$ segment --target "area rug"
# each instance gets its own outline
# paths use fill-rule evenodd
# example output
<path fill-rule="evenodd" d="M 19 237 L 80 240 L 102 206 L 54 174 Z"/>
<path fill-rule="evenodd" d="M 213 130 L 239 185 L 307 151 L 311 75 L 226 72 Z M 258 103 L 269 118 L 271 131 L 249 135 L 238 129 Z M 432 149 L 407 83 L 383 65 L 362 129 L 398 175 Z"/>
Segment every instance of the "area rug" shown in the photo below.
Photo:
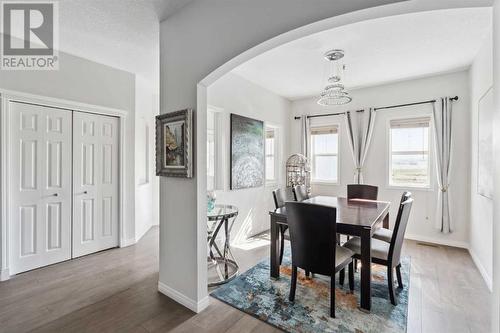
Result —
<path fill-rule="evenodd" d="M 403 289 L 396 288 L 397 306 L 393 306 L 389 299 L 385 267 L 373 264 L 372 275 L 372 310 L 369 314 L 358 310 L 359 302 L 360 278 L 359 269 L 355 276 L 355 294 L 349 292 L 347 273 L 344 286 L 339 286 L 337 274 L 336 305 L 336 318 L 330 318 L 329 314 L 330 290 L 330 278 L 317 275 L 311 279 L 305 277 L 304 272 L 299 269 L 298 281 L 295 300 L 293 303 L 288 300 L 291 270 L 290 263 L 290 250 L 286 249 L 278 280 L 270 278 L 270 270 L 269 259 L 263 261 L 228 283 L 211 292 L 212 296 L 271 325 L 288 332 L 353 332 L 357 333 L 382 332 L 406 332 L 407 318 L 410 258 L 403 258 L 402 265 Z"/>

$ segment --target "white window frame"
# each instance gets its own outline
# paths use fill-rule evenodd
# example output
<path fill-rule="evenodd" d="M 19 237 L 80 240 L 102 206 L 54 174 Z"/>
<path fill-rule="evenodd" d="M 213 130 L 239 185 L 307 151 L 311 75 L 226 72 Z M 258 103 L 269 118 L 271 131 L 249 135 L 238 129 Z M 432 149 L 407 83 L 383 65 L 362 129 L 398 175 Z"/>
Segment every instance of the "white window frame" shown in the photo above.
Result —
<path fill-rule="evenodd" d="M 223 123 L 224 123 L 224 109 L 217 107 L 209 105 L 207 109 L 207 113 L 209 112 L 213 113 L 214 117 L 214 182 L 214 186 L 213 191 L 221 190 L 225 190 L 225 183 L 224 176 L 226 171 L 223 167 L 225 164 L 225 158 L 224 160 L 225 152 L 223 147 L 224 145 L 224 139 L 225 131 Z M 208 134 L 208 128 L 207 130 L 207 136 Z M 208 156 L 208 149 L 207 154 Z M 208 183 L 207 186 L 208 189 Z"/>
<path fill-rule="evenodd" d="M 432 114 L 425 113 L 423 114 L 411 114 L 404 116 L 391 117 L 387 119 L 386 129 L 387 127 L 387 144 L 386 187 L 389 189 L 396 189 L 400 190 L 411 189 L 414 191 L 431 191 L 435 188 L 434 161 L 434 152 L 433 123 Z M 428 171 L 429 181 L 428 185 L 423 186 L 408 184 L 392 184 L 391 180 L 392 162 L 392 144 L 391 125 L 391 121 L 396 120 L 408 120 L 417 119 L 424 117 L 430 117 L 429 123 L 428 154 Z"/>
<path fill-rule="evenodd" d="M 266 140 L 266 136 L 268 131 L 272 130 L 274 133 L 274 179 L 270 180 L 267 179 L 267 175 L 265 173 L 265 182 L 266 186 L 274 186 L 278 184 L 281 178 L 280 167 L 282 150 L 280 149 L 281 143 L 280 130 L 278 126 L 271 124 L 266 122 L 264 128 L 265 129 L 264 134 L 264 140 Z M 265 152 L 265 161 L 267 161 L 267 152 Z M 264 142 L 264 146 L 266 146 L 265 141 Z"/>
<path fill-rule="evenodd" d="M 341 167 L 341 128 L 340 123 L 336 122 L 328 122 L 322 123 L 318 122 L 318 123 L 310 125 L 310 131 L 308 135 L 309 137 L 309 150 L 311 153 L 311 184 L 326 185 L 340 185 L 341 181 L 340 177 L 341 173 L 340 171 Z M 327 127 L 330 126 L 335 126 L 337 129 L 337 133 L 338 147 L 336 157 L 337 155 L 337 181 L 324 180 L 320 179 L 315 179 L 314 174 L 314 164 L 315 156 L 313 146 L 313 136 L 311 132 L 312 129 L 318 127 Z M 323 156 L 335 156 L 335 154 L 323 154 Z"/>

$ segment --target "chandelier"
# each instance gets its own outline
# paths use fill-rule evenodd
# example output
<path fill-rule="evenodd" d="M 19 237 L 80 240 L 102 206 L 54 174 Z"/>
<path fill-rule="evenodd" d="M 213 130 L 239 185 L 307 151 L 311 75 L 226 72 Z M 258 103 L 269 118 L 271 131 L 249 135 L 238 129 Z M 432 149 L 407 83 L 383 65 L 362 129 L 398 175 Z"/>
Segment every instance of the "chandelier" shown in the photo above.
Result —
<path fill-rule="evenodd" d="M 344 56 L 344 50 L 334 49 L 325 53 L 324 58 L 329 62 L 329 76 L 327 80 L 327 84 L 323 91 L 321 92 L 319 100 L 316 102 L 320 105 L 324 106 L 341 105 L 346 104 L 352 101 L 352 99 L 346 91 L 342 79 L 345 66 L 341 60 Z"/>

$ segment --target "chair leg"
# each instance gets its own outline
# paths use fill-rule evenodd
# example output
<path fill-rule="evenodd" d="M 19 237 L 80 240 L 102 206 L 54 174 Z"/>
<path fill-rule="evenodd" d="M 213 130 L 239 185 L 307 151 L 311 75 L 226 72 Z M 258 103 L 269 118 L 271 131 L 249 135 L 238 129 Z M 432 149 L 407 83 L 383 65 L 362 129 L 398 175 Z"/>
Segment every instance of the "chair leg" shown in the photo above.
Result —
<path fill-rule="evenodd" d="M 358 267 L 358 263 L 357 259 L 354 259 L 354 271 L 357 272 Z"/>
<path fill-rule="evenodd" d="M 333 318 L 335 318 L 335 274 L 333 273 L 331 277 L 331 293 L 330 316 Z"/>
<path fill-rule="evenodd" d="M 348 276 L 349 282 L 349 288 L 352 293 L 354 290 L 354 265 L 352 261 L 349 264 L 348 270 L 349 278 Z"/>
<path fill-rule="evenodd" d="M 296 289 L 297 277 L 297 266 L 292 266 L 292 272 L 290 289 L 289 300 L 290 302 L 294 302 Z"/>
<path fill-rule="evenodd" d="M 345 270 L 344 267 L 341 271 L 340 269 L 339 276 L 339 283 L 342 287 L 344 285 L 345 277 Z"/>
<path fill-rule="evenodd" d="M 397 304 L 395 300 L 394 288 L 393 286 L 394 282 L 393 273 L 393 269 L 392 267 L 388 267 L 387 271 L 387 275 L 389 292 L 390 300 L 393 305 L 397 305 Z"/>
<path fill-rule="evenodd" d="M 281 237 L 280 252 L 280 265 L 281 265 L 283 258 L 284 253 L 285 237 L 284 238 L 285 231 L 283 227 L 281 227 L 280 230 Z"/>
<path fill-rule="evenodd" d="M 401 268 L 401 264 L 398 264 L 396 267 L 396 273 L 397 277 L 398 285 L 399 288 L 403 288 L 404 286 L 402 281 Z"/>

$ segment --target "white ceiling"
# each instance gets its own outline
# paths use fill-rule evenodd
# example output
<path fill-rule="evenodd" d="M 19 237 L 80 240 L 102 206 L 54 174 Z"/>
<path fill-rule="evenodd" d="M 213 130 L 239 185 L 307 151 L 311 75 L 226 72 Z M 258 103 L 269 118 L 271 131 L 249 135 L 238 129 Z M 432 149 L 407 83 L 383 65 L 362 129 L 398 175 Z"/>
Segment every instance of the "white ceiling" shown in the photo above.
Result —
<path fill-rule="evenodd" d="M 420 77 L 467 68 L 479 50 L 491 26 L 491 7 L 444 10 L 395 16 L 352 24 L 315 34 L 289 43 L 267 52 L 245 63 L 233 71 L 239 75 L 281 96 L 294 100 L 319 94 L 325 84 L 327 64 L 322 55 L 329 49 L 338 48 L 346 50 L 345 63 L 347 68 L 345 74 L 345 84 L 349 89 L 382 84 L 406 79 Z"/>
<path fill-rule="evenodd" d="M 194 0 L 148 0 L 153 4 L 156 10 L 158 17 L 161 21 L 167 18 L 185 6 Z"/>

